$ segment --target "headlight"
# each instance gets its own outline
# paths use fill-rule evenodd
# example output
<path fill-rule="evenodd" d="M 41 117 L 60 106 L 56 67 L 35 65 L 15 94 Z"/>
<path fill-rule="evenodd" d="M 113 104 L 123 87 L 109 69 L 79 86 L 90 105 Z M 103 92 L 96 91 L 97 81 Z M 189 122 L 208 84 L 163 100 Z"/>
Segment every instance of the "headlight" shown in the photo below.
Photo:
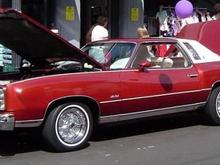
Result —
<path fill-rule="evenodd" d="M 4 91 L 1 87 L 0 90 L 0 111 L 4 110 L 5 108 L 5 96 Z"/>

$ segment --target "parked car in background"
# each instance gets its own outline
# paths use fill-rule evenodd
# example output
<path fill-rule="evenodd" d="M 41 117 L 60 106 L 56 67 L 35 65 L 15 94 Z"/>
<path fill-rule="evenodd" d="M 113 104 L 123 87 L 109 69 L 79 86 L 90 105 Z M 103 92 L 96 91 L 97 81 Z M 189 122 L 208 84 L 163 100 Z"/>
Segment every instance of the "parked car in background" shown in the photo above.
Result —
<path fill-rule="evenodd" d="M 5 10 L 0 13 L 0 43 L 20 56 L 20 63 L 10 72 L 0 72 L 0 130 L 5 131 L 12 131 L 18 128 L 37 127 L 42 127 L 42 134 L 46 141 L 57 151 L 68 151 L 80 149 L 87 143 L 94 128 L 97 124 L 130 120 L 135 119 L 194 110 L 202 108 L 206 117 L 215 124 L 220 125 L 220 57 L 198 42 L 190 40 L 167 38 L 127 39 L 100 41 L 88 44 L 80 50 L 25 15 L 13 10 Z"/>

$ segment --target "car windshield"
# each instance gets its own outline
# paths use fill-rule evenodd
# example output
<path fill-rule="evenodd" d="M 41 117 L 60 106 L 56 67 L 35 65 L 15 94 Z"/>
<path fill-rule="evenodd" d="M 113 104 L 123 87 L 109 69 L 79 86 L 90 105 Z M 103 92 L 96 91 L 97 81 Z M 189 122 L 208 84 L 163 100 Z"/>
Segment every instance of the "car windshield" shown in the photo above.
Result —
<path fill-rule="evenodd" d="M 103 64 L 108 62 L 108 58 L 107 55 L 111 49 L 113 47 L 114 43 L 98 43 L 94 44 L 91 44 L 87 45 L 81 49 L 83 50 L 83 51 L 87 53 L 87 54 L 98 62 Z"/>
<path fill-rule="evenodd" d="M 89 44 L 82 48 L 82 51 L 86 52 L 87 54 L 98 62 L 102 64 L 108 68 L 113 70 L 114 69 L 122 69 L 126 68 L 126 66 L 132 54 L 135 47 L 135 44 L 133 43 L 96 43 L 92 44 Z"/>

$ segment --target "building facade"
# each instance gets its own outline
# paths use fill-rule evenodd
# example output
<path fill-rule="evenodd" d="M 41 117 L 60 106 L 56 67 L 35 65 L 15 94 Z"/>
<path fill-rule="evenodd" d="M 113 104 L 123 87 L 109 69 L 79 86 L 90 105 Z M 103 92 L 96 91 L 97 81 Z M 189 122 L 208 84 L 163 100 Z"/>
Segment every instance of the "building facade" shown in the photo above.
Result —
<path fill-rule="evenodd" d="M 30 16 L 37 20 L 48 27 L 48 28 L 57 30 L 60 35 L 67 40 L 76 46 L 79 47 L 85 44 L 85 35 L 89 28 L 95 23 L 96 19 L 99 15 L 107 16 L 109 21 L 108 26 L 108 30 L 111 38 L 122 38 L 137 37 L 136 29 L 144 24 L 147 26 L 150 32 L 153 36 L 159 35 L 158 28 L 158 24 L 156 16 L 157 12 L 161 10 L 164 7 L 173 8 L 178 1 L 179 0 L 0 0 L 0 5 L 3 7 L 11 7 L 15 9 L 20 10 Z M 220 0 L 191 0 L 194 6 L 200 8 L 206 8 L 207 10 L 212 12 L 214 4 Z"/>

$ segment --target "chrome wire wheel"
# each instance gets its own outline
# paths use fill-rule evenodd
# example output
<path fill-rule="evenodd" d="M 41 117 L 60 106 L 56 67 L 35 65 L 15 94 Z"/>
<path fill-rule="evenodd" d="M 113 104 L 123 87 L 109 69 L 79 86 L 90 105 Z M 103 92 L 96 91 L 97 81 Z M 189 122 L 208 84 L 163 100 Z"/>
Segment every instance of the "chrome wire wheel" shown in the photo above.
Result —
<path fill-rule="evenodd" d="M 90 122 L 89 117 L 85 109 L 82 107 L 78 105 L 68 105 L 61 110 L 57 117 L 55 124 L 55 128 L 56 134 L 59 140 L 63 145 L 71 147 L 80 145 L 84 141 L 87 136 L 88 135 Z"/>
<path fill-rule="evenodd" d="M 220 118 L 220 94 L 219 92 L 216 98 L 216 111 L 219 118 Z"/>

